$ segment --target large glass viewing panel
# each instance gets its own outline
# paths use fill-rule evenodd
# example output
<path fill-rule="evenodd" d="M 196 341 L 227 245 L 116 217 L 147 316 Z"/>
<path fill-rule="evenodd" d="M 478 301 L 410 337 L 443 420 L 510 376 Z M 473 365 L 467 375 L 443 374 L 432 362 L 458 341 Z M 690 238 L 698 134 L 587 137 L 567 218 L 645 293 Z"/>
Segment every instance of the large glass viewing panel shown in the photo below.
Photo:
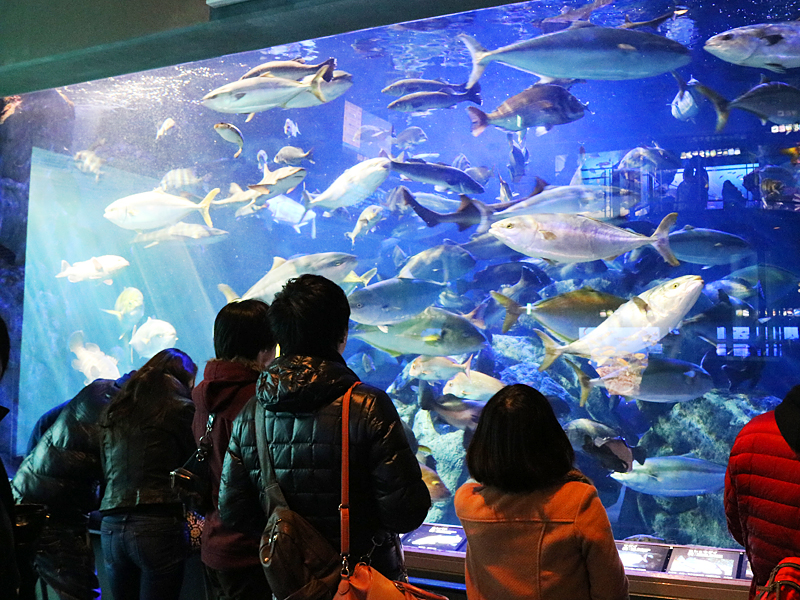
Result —
<path fill-rule="evenodd" d="M 451 496 L 468 477 L 464 454 L 484 403 L 504 384 L 526 383 L 546 393 L 576 449 L 578 466 L 595 482 L 619 539 L 640 535 L 671 543 L 735 548 L 726 528 L 721 493 L 726 461 L 735 435 L 752 416 L 771 409 L 800 378 L 798 127 L 800 119 L 799 58 L 779 51 L 800 37 L 797 2 L 598 2 L 591 5 L 532 2 L 329 37 L 33 93 L 5 100 L 3 160 L 30 164 L 30 179 L 2 189 L 29 200 L 19 401 L 12 433 L 19 456 L 40 414 L 75 395 L 87 381 L 135 370 L 162 347 L 179 346 L 201 366 L 213 357 L 212 326 L 218 309 L 238 297 L 270 300 L 288 278 L 311 271 L 334 279 L 349 293 L 353 315 L 345 359 L 362 380 L 388 390 L 404 421 L 435 501 L 427 522 L 457 524 Z M 735 27 L 781 22 L 774 31 L 748 30 L 706 41 Z"/>

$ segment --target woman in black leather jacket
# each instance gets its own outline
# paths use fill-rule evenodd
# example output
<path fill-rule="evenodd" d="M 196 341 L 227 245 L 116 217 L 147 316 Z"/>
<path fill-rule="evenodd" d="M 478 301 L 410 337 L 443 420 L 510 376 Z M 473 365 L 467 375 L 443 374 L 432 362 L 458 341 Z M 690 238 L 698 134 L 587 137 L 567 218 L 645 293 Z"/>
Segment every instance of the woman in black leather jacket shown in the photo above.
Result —
<path fill-rule="evenodd" d="M 339 507 L 341 495 L 341 424 L 342 396 L 357 379 L 340 354 L 346 343 L 350 310 L 345 294 L 336 284 L 318 275 L 304 275 L 288 282 L 269 308 L 270 325 L 282 353 L 259 378 L 255 399 L 250 401 L 235 420 L 222 475 L 218 509 L 225 524 L 243 531 L 260 532 L 268 520 L 259 502 L 259 490 L 264 490 L 255 433 L 255 401 L 265 407 L 266 437 L 276 477 L 290 508 L 302 515 L 328 539 L 337 551 L 340 546 Z M 355 560 L 371 555 L 371 565 L 388 577 L 400 580 L 405 574 L 398 533 L 408 532 L 421 525 L 430 506 L 430 497 L 414 455 L 409 446 L 397 411 L 385 392 L 363 383 L 353 392 L 350 420 L 350 511 L 351 555 Z"/>
<path fill-rule="evenodd" d="M 197 370 L 195 363 L 182 351 L 173 348 L 161 351 L 152 358 L 125 384 L 120 392 L 107 406 L 102 417 L 102 461 L 105 489 L 100 509 L 103 514 L 101 533 L 103 555 L 114 600 L 177 600 L 180 595 L 185 561 L 189 551 L 189 541 L 180 498 L 170 487 L 170 471 L 182 465 L 196 448 L 191 429 L 194 407 L 190 397 Z"/>

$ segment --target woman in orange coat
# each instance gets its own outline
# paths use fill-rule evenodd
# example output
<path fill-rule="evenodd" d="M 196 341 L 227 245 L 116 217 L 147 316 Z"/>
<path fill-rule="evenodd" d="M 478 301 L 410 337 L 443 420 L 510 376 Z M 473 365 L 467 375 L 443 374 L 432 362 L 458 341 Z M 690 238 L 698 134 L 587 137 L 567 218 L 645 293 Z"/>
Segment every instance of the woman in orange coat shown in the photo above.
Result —
<path fill-rule="evenodd" d="M 517 384 L 502 389 L 486 403 L 467 453 L 467 464 L 474 481 L 467 482 L 456 492 L 455 509 L 467 535 L 466 574 L 468 600 L 513 600 L 517 599 L 562 600 L 625 600 L 628 596 L 628 582 L 616 548 L 609 520 L 594 487 L 585 476 L 573 468 L 574 452 L 549 403 L 541 393 L 527 385 Z"/>

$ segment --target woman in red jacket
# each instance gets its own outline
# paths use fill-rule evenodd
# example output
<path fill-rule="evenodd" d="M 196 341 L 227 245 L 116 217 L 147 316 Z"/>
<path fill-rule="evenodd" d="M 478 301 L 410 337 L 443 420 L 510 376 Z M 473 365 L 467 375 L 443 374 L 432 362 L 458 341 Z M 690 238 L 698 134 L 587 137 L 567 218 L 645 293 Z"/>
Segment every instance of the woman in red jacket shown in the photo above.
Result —
<path fill-rule="evenodd" d="M 733 445 L 726 475 L 724 501 L 728 527 L 735 540 L 744 546 L 754 575 L 750 592 L 752 598 L 758 585 L 765 585 L 772 570 L 783 558 L 800 555 L 800 386 L 795 386 L 774 410 L 755 417 L 740 431 Z"/>
<path fill-rule="evenodd" d="M 210 413 L 214 415 L 211 431 L 212 446 L 209 462 L 212 481 L 213 510 L 207 514 L 201 538 L 201 559 L 205 567 L 208 588 L 212 599 L 243 600 L 271 598 L 271 593 L 259 562 L 258 550 L 260 538 L 233 531 L 222 524 L 218 511 L 219 486 L 224 458 L 231 432 L 233 421 L 245 405 L 255 394 L 255 388 L 260 372 L 274 359 L 275 345 L 267 317 L 268 305 L 260 300 L 250 299 L 227 304 L 219 312 L 214 323 L 214 342 L 216 359 L 209 361 L 205 368 L 203 381 L 194 388 L 192 396 L 197 409 L 192 426 L 196 440 L 206 432 Z"/>
<path fill-rule="evenodd" d="M 608 518 L 594 487 L 573 465 L 574 451 L 546 398 L 528 385 L 516 384 L 502 389 L 486 403 L 467 453 L 468 470 L 474 479 L 460 487 L 455 496 L 455 509 L 467 535 L 466 579 L 468 600 L 576 600 L 623 600 L 628 598 L 628 582 L 616 547 Z"/>

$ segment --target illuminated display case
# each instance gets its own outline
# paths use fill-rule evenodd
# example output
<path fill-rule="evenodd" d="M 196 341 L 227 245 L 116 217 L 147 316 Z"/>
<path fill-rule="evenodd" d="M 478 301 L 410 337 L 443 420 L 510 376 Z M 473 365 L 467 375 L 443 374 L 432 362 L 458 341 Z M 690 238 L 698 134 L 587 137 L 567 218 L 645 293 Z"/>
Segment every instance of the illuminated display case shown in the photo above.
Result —
<path fill-rule="evenodd" d="M 773 408 L 800 377 L 799 196 L 797 178 L 799 106 L 754 107 L 740 97 L 771 85 L 800 86 L 794 65 L 740 64 L 708 39 L 736 27 L 795 18 L 796 3 L 737 3 L 724 10 L 704 1 L 681 7 L 650 1 L 587 6 L 529 2 L 364 30 L 4 98 L 0 123 L 3 219 L 0 258 L 6 290 L 1 310 L 23 326 L 19 371 L 3 382 L 11 414 L 9 465 L 20 459 L 39 415 L 76 394 L 87 381 L 136 369 L 159 349 L 175 344 L 200 364 L 213 357 L 211 330 L 218 309 L 239 296 L 270 300 L 285 279 L 303 272 L 319 272 L 337 281 L 349 294 L 354 317 L 344 358 L 362 380 L 387 389 L 406 425 L 434 499 L 429 530 L 406 539 L 410 552 L 458 559 L 463 548 L 430 549 L 429 543 L 455 543 L 452 494 L 468 477 L 463 456 L 483 404 L 502 384 L 528 383 L 547 395 L 576 448 L 578 466 L 595 482 L 619 540 L 649 535 L 664 573 L 690 573 L 700 560 L 692 548 L 735 549 L 725 525 L 720 489 L 734 435 L 751 417 Z M 610 318 L 675 281 L 687 282 L 661 327 L 644 328 Z M 558 59 L 537 58 L 537 38 L 547 35 Z M 511 239 L 506 233 L 509 222 L 542 238 Z M 609 336 L 580 350 L 580 340 L 603 327 Z M 596 249 L 591 242 L 612 231 L 616 243 Z M 720 549 L 726 573 L 741 566 Z M 621 340 L 626 327 L 634 344 Z M 24 296 L 24 307 L 7 299 Z"/>

